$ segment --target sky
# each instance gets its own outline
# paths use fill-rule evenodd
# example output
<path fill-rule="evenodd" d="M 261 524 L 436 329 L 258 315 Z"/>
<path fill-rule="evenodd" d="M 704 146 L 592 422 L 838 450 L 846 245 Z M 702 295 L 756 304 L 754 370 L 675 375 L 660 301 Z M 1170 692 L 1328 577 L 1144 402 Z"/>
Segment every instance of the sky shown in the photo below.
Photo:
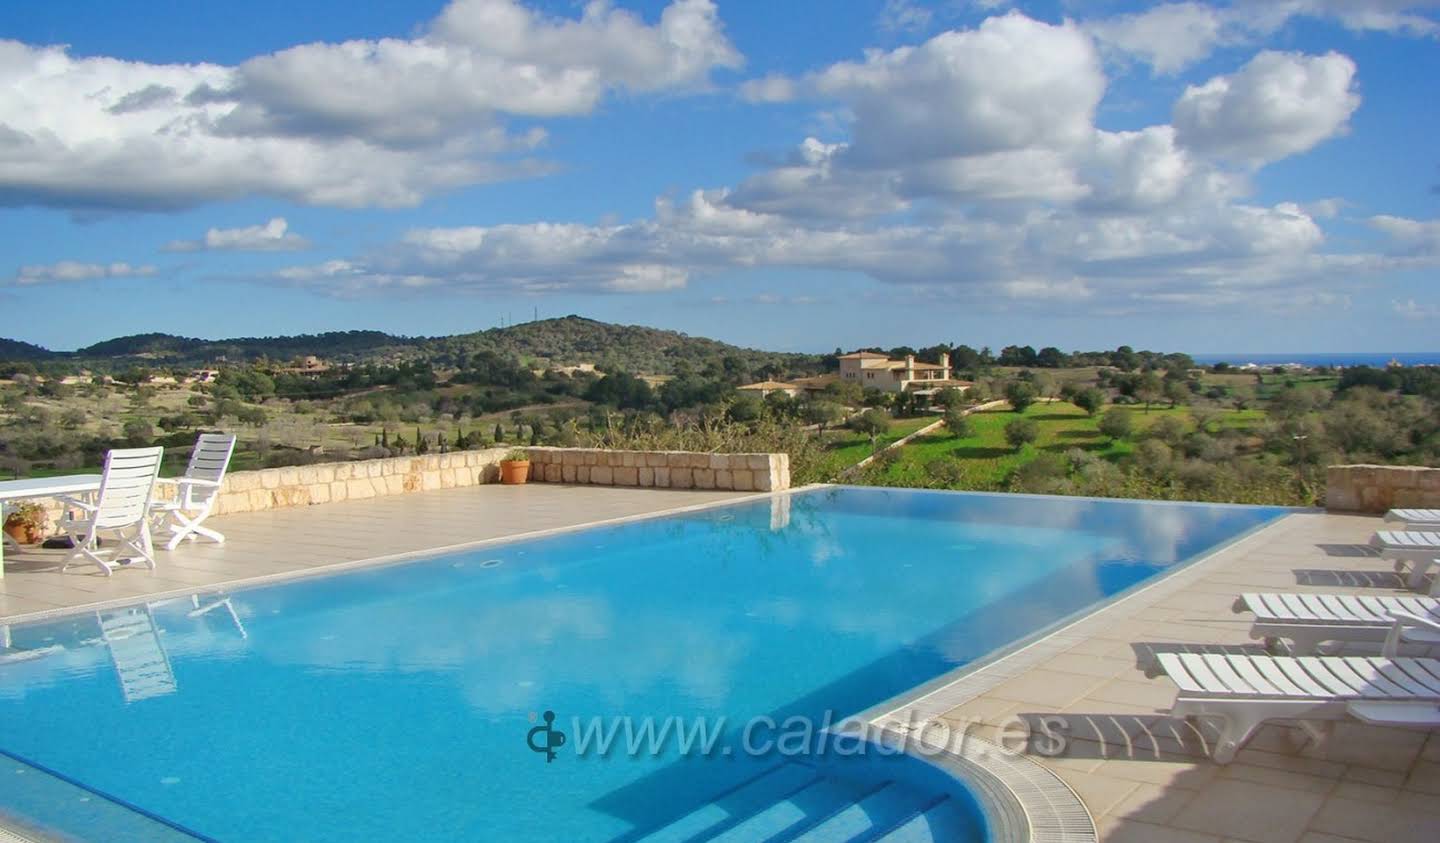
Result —
<path fill-rule="evenodd" d="M 465 0 L 381 3 L 275 0 L 122 3 L 79 0 L 0 6 L 0 335 L 65 351 L 117 335 L 157 331 L 210 338 L 367 329 L 436 336 L 567 314 L 667 328 L 778 351 L 950 343 L 1253 352 L 1440 351 L 1440 0 L 1242 0 L 1153 4 L 1098 0 L 787 0 L 781 4 L 716 0 Z"/>

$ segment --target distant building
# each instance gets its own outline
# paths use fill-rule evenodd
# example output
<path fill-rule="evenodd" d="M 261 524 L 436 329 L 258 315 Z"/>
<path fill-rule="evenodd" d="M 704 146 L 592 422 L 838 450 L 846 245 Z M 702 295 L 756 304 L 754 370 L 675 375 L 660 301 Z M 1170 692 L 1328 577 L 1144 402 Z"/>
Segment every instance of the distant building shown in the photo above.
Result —
<path fill-rule="evenodd" d="M 762 398 L 774 393 L 782 393 L 791 397 L 797 397 L 805 392 L 805 387 L 794 383 L 769 380 L 737 387 L 737 390 L 749 394 L 755 394 Z"/>
<path fill-rule="evenodd" d="M 318 375 L 330 371 L 331 366 L 317 356 L 309 355 L 298 360 L 297 365 L 281 368 L 275 371 L 289 374 L 306 375 Z"/>
<path fill-rule="evenodd" d="M 924 395 L 931 395 L 945 388 L 967 389 L 974 384 L 968 381 L 953 379 L 949 355 L 942 352 L 939 364 L 917 362 L 914 355 L 908 355 L 902 360 L 893 360 L 886 355 L 872 352 L 856 352 L 839 356 L 840 380 L 860 383 L 861 387 L 896 393 L 908 391 Z"/>
<path fill-rule="evenodd" d="M 189 376 L 190 380 L 196 383 L 213 383 L 221 372 L 217 369 L 199 369 L 191 372 Z"/>

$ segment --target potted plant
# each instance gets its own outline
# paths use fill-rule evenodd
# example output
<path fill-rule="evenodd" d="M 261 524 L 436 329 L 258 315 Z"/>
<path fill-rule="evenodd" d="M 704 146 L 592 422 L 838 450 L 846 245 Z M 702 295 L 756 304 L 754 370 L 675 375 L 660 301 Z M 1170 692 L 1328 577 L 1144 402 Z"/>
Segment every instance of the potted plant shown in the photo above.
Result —
<path fill-rule="evenodd" d="M 515 485 L 523 484 L 527 481 L 530 468 L 529 454 L 525 451 L 517 449 L 510 452 L 500 463 L 502 484 Z"/>
<path fill-rule="evenodd" d="M 22 501 L 14 506 L 11 511 L 5 518 L 3 526 L 4 532 L 19 544 L 33 544 L 43 540 L 47 531 L 48 521 L 48 514 L 40 504 L 30 501 Z"/>

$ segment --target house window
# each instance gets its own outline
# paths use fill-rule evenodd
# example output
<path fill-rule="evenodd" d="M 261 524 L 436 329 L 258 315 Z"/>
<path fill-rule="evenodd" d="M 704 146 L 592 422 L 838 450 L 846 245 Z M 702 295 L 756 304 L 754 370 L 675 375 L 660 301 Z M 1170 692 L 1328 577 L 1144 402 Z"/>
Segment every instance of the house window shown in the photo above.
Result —
<path fill-rule="evenodd" d="M 867 372 L 866 375 L 867 375 L 867 379 L 873 379 L 875 373 L 871 372 Z"/>

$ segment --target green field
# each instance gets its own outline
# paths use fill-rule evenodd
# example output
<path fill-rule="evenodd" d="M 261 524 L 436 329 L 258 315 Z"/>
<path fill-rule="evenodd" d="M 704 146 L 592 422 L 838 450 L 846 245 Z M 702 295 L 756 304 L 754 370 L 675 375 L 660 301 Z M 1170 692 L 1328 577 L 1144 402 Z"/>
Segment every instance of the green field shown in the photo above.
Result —
<path fill-rule="evenodd" d="M 826 453 L 825 466 L 821 475 L 828 479 L 871 455 L 872 450 L 869 438 L 843 429 L 826 433 Z M 877 439 L 877 447 L 882 448 L 936 421 L 936 416 L 924 416 L 919 418 L 895 420 L 887 433 Z"/>
<path fill-rule="evenodd" d="M 1075 448 L 1086 450 L 1108 459 L 1118 459 L 1134 450 L 1133 440 L 1112 441 L 1097 430 L 1098 420 L 1072 404 L 1055 402 L 1033 405 L 1022 415 L 1035 421 L 1039 429 L 1038 441 L 1017 451 L 1006 442 L 1003 428 L 1018 415 L 1010 410 L 992 410 L 971 415 L 975 435 L 960 439 L 943 430 L 917 439 L 900 449 L 898 459 L 884 471 L 881 481 L 888 485 L 928 485 L 925 466 L 936 459 L 956 459 L 960 464 L 966 488 L 996 490 L 1013 470 L 1046 451 L 1062 453 Z M 1194 425 L 1187 407 L 1133 409 L 1136 436 L 1162 418 L 1181 418 L 1191 430 Z M 1258 410 L 1232 411 L 1223 412 L 1215 424 L 1228 428 L 1251 429 L 1263 423 L 1265 414 Z"/>

